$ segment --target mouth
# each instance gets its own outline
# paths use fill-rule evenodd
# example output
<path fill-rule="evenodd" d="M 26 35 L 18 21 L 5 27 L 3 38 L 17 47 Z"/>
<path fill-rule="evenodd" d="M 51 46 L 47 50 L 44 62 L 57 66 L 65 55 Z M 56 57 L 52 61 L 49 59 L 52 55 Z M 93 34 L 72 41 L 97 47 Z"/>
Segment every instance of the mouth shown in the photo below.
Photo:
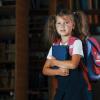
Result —
<path fill-rule="evenodd" d="M 65 32 L 65 30 L 60 30 L 61 32 Z"/>

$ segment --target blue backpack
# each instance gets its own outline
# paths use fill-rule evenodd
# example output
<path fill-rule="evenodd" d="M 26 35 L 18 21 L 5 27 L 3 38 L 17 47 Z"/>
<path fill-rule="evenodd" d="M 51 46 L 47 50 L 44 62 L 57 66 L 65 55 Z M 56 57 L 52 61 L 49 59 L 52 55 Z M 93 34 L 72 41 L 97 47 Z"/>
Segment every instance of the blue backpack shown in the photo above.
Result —
<path fill-rule="evenodd" d="M 90 79 L 91 80 L 99 80 L 100 78 L 100 45 L 98 41 L 94 38 L 93 37 L 89 37 L 89 38 L 84 41 L 86 42 L 83 42 L 84 52 L 84 57 L 85 55 L 83 62 L 85 63 L 82 65 L 85 65 L 83 66 L 87 68 L 87 72 Z"/>

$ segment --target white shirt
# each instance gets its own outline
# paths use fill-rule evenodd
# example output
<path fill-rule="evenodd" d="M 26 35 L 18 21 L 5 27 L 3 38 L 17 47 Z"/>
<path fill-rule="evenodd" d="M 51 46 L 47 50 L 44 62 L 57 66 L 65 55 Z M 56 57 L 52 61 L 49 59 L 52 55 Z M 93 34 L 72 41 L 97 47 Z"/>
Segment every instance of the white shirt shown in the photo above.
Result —
<path fill-rule="evenodd" d="M 80 56 L 84 56 L 83 51 L 82 43 L 81 40 L 77 39 L 79 40 L 75 40 L 73 44 L 74 45 L 72 45 L 68 48 L 73 48 L 72 55 L 77 54 L 82 55 Z M 52 55 L 52 47 L 51 47 L 47 56 L 47 59 L 51 59 Z M 60 43 L 60 45 L 64 45 L 63 44 Z M 68 43 L 64 44 L 65 45 L 68 45 L 66 44 Z"/>

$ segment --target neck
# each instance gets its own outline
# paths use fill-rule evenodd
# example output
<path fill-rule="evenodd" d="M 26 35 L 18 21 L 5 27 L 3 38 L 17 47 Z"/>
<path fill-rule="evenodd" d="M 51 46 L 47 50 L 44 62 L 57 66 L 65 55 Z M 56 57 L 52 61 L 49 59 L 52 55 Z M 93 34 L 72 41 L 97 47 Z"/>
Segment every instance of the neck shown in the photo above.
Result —
<path fill-rule="evenodd" d="M 68 41 L 69 37 L 72 37 L 70 36 L 61 36 L 62 42 L 63 43 L 69 42 Z"/>

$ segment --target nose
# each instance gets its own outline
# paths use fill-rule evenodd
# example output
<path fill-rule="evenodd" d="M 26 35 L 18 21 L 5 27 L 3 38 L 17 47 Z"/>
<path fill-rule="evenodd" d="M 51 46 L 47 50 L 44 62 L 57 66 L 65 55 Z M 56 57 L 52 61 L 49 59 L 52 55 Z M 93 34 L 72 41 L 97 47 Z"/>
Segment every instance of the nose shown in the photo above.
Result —
<path fill-rule="evenodd" d="M 65 28 L 66 25 L 64 24 L 62 24 L 59 26 Z"/>

